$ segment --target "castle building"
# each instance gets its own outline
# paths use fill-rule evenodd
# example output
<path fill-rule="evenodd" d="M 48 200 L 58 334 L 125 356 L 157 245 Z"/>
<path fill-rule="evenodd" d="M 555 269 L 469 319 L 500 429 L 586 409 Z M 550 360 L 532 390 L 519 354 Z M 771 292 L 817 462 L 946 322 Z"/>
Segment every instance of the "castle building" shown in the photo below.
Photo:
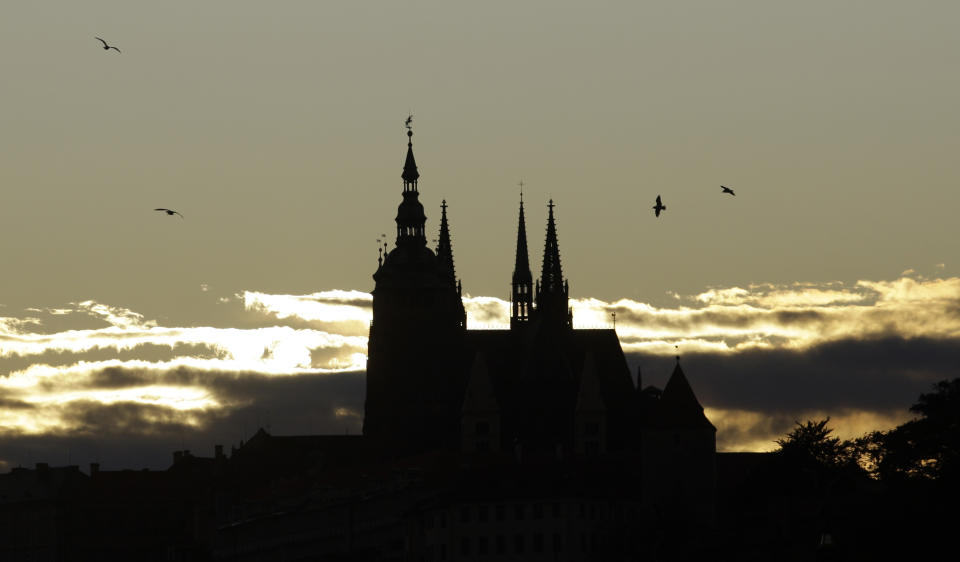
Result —
<path fill-rule="evenodd" d="M 467 452 L 563 457 L 643 450 L 654 457 L 653 444 L 663 441 L 663 431 L 677 431 L 668 438 L 698 443 L 697 450 L 714 451 L 715 433 L 678 365 L 661 400 L 653 400 L 636 388 L 614 329 L 575 329 L 569 301 L 570 285 L 562 269 L 555 205 L 549 202 L 542 264 L 539 279 L 533 280 L 529 261 L 524 204 L 520 201 L 514 267 L 511 280 L 510 329 L 468 329 L 460 282 L 456 279 L 447 202 L 443 200 L 437 249 L 427 248 L 424 207 L 419 200 L 419 173 L 413 152 L 412 130 L 407 129 L 408 145 L 402 176 L 402 199 L 396 215 L 396 245 L 382 256 L 374 273 L 373 314 L 368 346 L 367 389 L 363 435 L 400 456 L 437 449 Z M 650 443 L 642 445 L 645 432 Z"/>

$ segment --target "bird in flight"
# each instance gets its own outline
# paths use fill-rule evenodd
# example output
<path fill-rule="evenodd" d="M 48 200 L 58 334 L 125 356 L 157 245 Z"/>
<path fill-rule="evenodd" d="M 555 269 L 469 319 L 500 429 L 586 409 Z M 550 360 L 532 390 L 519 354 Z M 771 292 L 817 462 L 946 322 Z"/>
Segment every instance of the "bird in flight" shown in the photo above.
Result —
<path fill-rule="evenodd" d="M 733 190 L 732 189 L 721 185 L 720 187 L 722 188 L 722 193 L 728 193 L 733 196 L 735 196 L 735 194 Z"/>
<path fill-rule="evenodd" d="M 652 207 L 655 211 L 655 215 L 659 218 L 661 211 L 666 210 L 666 206 L 662 205 L 661 198 L 659 194 L 656 199 L 656 205 Z"/>
<path fill-rule="evenodd" d="M 156 208 L 155 211 L 160 211 L 164 212 L 168 215 L 179 215 L 182 220 L 184 216 L 180 213 L 174 210 L 165 208 Z"/>
<path fill-rule="evenodd" d="M 94 38 L 97 39 L 103 43 L 103 46 L 104 50 L 114 49 L 115 50 L 119 53 L 121 52 L 117 47 L 108 45 L 108 44 L 104 39 L 97 37 Z"/>

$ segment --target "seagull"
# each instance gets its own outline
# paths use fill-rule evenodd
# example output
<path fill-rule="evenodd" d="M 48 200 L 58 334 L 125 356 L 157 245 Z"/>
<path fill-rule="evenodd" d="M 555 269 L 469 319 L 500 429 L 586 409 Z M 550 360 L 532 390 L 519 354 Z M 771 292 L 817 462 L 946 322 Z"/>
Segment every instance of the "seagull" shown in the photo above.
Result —
<path fill-rule="evenodd" d="M 655 215 L 659 218 L 661 211 L 665 210 L 666 206 L 662 205 L 660 195 L 658 195 L 656 199 L 656 205 L 652 207 L 655 211 Z"/>
<path fill-rule="evenodd" d="M 180 213 L 174 210 L 165 208 L 156 208 L 155 211 L 160 211 L 164 212 L 168 215 L 179 215 L 182 220 L 184 216 Z"/>
<path fill-rule="evenodd" d="M 733 196 L 735 196 L 735 194 L 733 190 L 732 189 L 721 185 L 722 191 L 724 193 L 728 193 Z"/>
<path fill-rule="evenodd" d="M 97 39 L 102 42 L 104 46 L 104 50 L 114 49 L 115 50 L 119 53 L 121 52 L 119 49 L 114 46 L 112 46 L 108 45 L 106 41 L 104 39 L 97 37 L 94 38 Z"/>

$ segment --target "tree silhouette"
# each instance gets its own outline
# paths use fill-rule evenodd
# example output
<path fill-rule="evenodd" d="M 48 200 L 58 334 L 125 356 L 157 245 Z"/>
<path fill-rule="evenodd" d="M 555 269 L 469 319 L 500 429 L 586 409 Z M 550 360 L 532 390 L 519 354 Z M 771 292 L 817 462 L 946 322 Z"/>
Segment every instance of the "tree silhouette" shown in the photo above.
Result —
<path fill-rule="evenodd" d="M 778 452 L 790 462 L 802 467 L 810 467 L 814 465 L 824 468 L 831 469 L 838 468 L 852 462 L 853 456 L 848 443 L 830 435 L 834 431 L 826 426 L 831 419 L 828 417 L 822 420 L 816 421 L 809 420 L 803 424 L 796 422 L 796 427 L 785 437 L 775 441 L 780 447 Z"/>
<path fill-rule="evenodd" d="M 960 468 L 960 378 L 938 382 L 934 387 L 934 392 L 920 395 L 918 401 L 909 410 L 921 416 L 887 432 L 874 434 L 874 439 L 878 441 L 882 450 L 878 460 L 878 470 L 881 478 L 887 480 L 899 478 L 916 478 L 936 480 L 949 479 L 955 482 Z"/>

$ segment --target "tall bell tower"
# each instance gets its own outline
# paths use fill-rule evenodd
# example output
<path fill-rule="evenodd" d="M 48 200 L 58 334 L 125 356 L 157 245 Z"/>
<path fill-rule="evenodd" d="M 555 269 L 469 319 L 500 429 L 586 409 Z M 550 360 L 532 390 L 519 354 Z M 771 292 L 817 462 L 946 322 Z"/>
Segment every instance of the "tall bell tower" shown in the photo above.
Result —
<path fill-rule="evenodd" d="M 363 434 L 395 454 L 412 453 L 438 447 L 456 446 L 459 442 L 459 407 L 465 386 L 464 369 L 460 364 L 466 323 L 459 282 L 455 278 L 452 247 L 445 201 L 442 210 L 443 217 L 437 254 L 427 246 L 425 231 L 426 218 L 418 187 L 419 174 L 412 148 L 412 130 L 408 124 L 408 148 L 402 174 L 403 185 L 402 200 L 397 210 L 395 247 L 386 253 L 374 274 L 373 315 L 368 343 L 367 382 Z"/>

